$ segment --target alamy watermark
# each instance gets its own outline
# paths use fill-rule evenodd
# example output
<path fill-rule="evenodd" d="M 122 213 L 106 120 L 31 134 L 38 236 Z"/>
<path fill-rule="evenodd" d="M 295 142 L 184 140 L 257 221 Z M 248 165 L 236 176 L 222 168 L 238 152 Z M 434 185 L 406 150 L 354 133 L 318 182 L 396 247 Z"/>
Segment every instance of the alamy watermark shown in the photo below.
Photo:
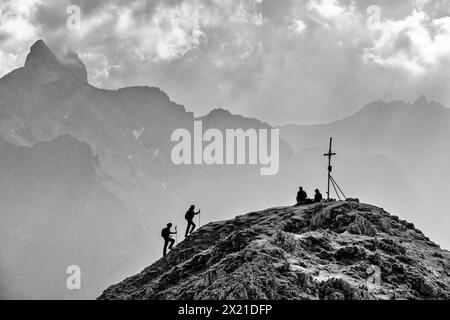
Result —
<path fill-rule="evenodd" d="M 67 267 L 66 272 L 66 273 L 70 275 L 66 280 L 66 288 L 69 290 L 80 290 L 81 288 L 81 268 L 77 265 L 71 265 Z"/>
<path fill-rule="evenodd" d="M 66 13 L 69 15 L 66 21 L 66 25 L 69 30 L 76 30 L 80 29 L 81 25 L 81 9 L 79 6 L 75 5 L 71 5 L 67 7 Z"/>
<path fill-rule="evenodd" d="M 366 25 L 368 29 L 373 30 L 378 29 L 381 23 L 381 8 L 376 5 L 372 5 L 367 8 L 367 11 L 366 11 L 369 16 L 366 22 Z"/>
<path fill-rule="evenodd" d="M 173 131 L 171 137 L 171 141 L 178 142 L 172 149 L 171 156 L 172 162 L 177 165 L 192 165 L 190 164 L 200 165 L 204 164 L 209 165 L 260 165 L 260 175 L 274 175 L 278 173 L 279 167 L 279 129 L 257 129 L 251 128 L 246 130 L 242 129 L 225 129 L 224 132 L 218 129 L 213 128 L 207 129 L 204 133 L 202 121 L 194 121 L 193 138 L 189 129 L 180 128 Z"/>

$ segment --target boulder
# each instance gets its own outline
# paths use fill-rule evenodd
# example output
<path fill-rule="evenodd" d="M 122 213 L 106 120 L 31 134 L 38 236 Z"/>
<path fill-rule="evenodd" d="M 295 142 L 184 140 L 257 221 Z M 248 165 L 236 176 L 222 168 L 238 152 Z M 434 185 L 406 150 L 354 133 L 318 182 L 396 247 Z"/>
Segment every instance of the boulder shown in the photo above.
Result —
<path fill-rule="evenodd" d="M 359 215 L 357 215 L 354 221 L 348 227 L 348 231 L 351 233 L 361 235 L 372 236 L 372 237 L 376 235 L 377 234 L 376 230 L 368 220 L 363 217 Z"/>

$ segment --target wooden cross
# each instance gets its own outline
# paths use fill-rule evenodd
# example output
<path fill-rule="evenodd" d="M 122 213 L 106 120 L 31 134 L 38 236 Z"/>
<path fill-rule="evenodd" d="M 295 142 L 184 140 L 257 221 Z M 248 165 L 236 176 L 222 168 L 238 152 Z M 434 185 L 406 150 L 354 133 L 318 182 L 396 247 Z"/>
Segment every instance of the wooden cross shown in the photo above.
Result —
<path fill-rule="evenodd" d="M 332 156 L 336 155 L 336 153 L 332 152 L 332 137 L 330 137 L 329 148 L 329 152 L 323 155 L 328 157 L 328 177 L 327 196 L 327 200 L 329 200 L 330 196 L 330 183 L 332 178 L 331 175 L 332 168 L 331 164 L 331 160 Z"/>

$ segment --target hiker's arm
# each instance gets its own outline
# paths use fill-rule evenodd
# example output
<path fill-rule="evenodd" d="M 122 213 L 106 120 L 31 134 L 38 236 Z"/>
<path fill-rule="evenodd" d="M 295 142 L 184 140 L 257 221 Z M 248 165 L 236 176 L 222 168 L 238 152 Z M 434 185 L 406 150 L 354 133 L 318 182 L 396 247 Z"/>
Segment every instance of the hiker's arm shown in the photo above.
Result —
<path fill-rule="evenodd" d="M 197 213 L 195 213 L 196 215 L 200 213 L 201 210 L 199 209 Z"/>

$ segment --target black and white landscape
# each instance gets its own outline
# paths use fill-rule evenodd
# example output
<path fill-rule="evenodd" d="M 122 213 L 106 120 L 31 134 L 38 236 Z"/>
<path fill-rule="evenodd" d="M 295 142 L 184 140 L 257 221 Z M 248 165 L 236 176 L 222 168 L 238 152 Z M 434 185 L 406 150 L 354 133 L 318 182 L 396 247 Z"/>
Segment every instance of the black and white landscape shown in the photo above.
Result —
<path fill-rule="evenodd" d="M 264 0 L 208 3 L 201 1 L 131 1 L 127 4 L 106 1 L 74 1 L 75 8 L 81 8 L 81 27 L 75 31 L 67 27 L 69 1 L 8 1 L 0 4 L 0 299 L 9 299 L 353 299 L 448 299 L 450 295 L 450 217 L 446 200 L 450 184 L 450 20 L 447 1 L 399 1 L 395 4 L 380 1 L 381 17 L 375 31 L 364 30 L 374 8 L 364 1 L 320 0 L 275 2 Z M 194 123 L 202 121 L 203 129 L 279 130 L 279 170 L 274 175 L 261 175 L 259 165 L 177 165 L 171 160 L 173 131 L 184 128 L 193 133 Z M 298 187 L 302 184 L 311 198 L 318 187 L 326 198 L 328 138 L 334 138 L 333 175 L 347 196 L 358 200 L 293 206 Z M 192 203 L 201 209 L 201 228 L 184 240 L 185 212 Z M 169 221 L 178 226 L 177 245 L 162 259 L 162 241 L 160 232 Z M 68 267 L 80 266 L 82 283 L 79 290 L 67 289 Z M 381 284 L 365 287 L 370 267 L 379 267 Z"/>

